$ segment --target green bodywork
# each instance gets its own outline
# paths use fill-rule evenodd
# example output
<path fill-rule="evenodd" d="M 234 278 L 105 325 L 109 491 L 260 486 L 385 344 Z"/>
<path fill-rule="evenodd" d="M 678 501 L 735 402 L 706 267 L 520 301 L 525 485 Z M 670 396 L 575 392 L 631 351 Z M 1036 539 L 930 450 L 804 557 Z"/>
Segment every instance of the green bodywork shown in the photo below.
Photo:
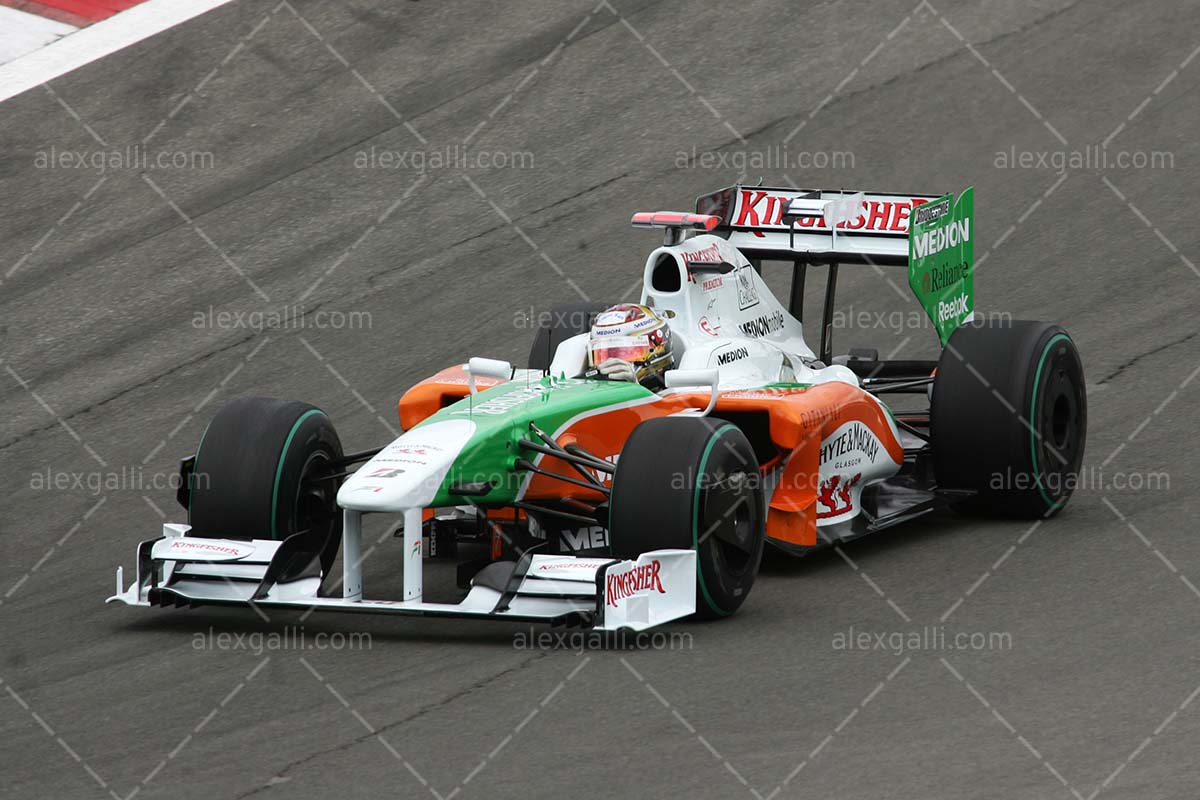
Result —
<path fill-rule="evenodd" d="M 448 491 L 451 485 L 491 481 L 495 487 L 485 495 L 474 499 L 487 504 L 509 504 L 515 501 L 527 472 L 515 469 L 518 457 L 533 461 L 538 453 L 517 447 L 521 438 L 539 441 L 529 428 L 531 422 L 552 436 L 570 419 L 581 414 L 652 397 L 652 392 L 635 383 L 590 379 L 545 377 L 528 383 L 519 378 L 478 392 L 436 412 L 414 428 L 445 420 L 469 418 L 476 424 L 476 431 L 447 474 L 431 506 L 461 505 L 463 498 Z"/>
<path fill-rule="evenodd" d="M 968 187 L 957 199 L 951 194 L 913 208 L 909 236 L 909 284 L 917 299 L 925 310 L 944 345 L 956 328 L 972 315 L 975 308 L 973 250 L 974 235 L 973 216 L 973 187 Z"/>

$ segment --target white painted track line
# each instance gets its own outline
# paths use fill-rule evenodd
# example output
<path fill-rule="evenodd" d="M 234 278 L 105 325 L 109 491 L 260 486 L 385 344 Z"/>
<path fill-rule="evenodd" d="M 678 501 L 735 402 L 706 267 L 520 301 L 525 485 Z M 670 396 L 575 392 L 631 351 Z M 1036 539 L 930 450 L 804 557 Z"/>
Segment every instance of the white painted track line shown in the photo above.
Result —
<path fill-rule="evenodd" d="M 232 0 L 149 0 L 143 3 L 67 36 L 0 66 L 0 102 L 17 95 L 135 43 L 227 3 Z"/>
<path fill-rule="evenodd" d="M 0 64 L 7 63 L 42 47 L 68 34 L 76 31 L 77 27 L 5 6 L 0 6 Z"/>

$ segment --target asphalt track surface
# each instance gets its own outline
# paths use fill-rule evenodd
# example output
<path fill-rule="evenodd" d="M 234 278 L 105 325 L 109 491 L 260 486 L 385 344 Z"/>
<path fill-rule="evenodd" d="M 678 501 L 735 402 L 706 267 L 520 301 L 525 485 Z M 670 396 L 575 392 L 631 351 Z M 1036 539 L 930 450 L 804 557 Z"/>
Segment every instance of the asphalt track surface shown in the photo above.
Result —
<path fill-rule="evenodd" d="M 0 455 L 6 488 L 0 499 L 0 795 L 5 797 L 652 796 L 899 798 L 1194 798 L 1199 784 L 1200 549 L 1194 515 L 1200 235 L 1194 220 L 1200 182 L 1200 6 L 1185 2 L 817 3 L 401 3 L 236 2 L 2 104 L 1 114 Z M 976 186 L 979 307 L 1064 324 L 1080 345 L 1090 388 L 1089 480 L 1060 517 L 1041 525 L 942 518 L 805 560 L 770 559 L 743 610 L 722 623 L 675 625 L 676 649 L 514 647 L 515 626 L 350 616 L 310 616 L 304 632 L 367 632 L 371 648 L 255 651 L 251 640 L 301 623 L 293 616 L 197 610 L 144 612 L 104 605 L 117 566 L 175 510 L 167 488 L 42 488 L 38 473 L 90 479 L 144 463 L 144 476 L 171 473 L 222 399 L 251 392 L 306 399 L 330 412 L 350 449 L 390 439 L 396 397 L 414 380 L 473 354 L 522 360 L 532 334 L 520 315 L 558 302 L 629 297 L 655 235 L 627 228 L 632 211 L 676 207 L 740 177 L 734 159 L 785 141 L 791 152 L 852 152 L 853 167 L 751 169 L 749 180 L 933 193 Z M 869 269 L 843 270 L 842 301 L 854 311 L 837 340 L 902 356 L 931 355 L 936 339 L 911 301 Z M 39 151 L 121 149 L 154 133 L 149 149 L 214 154 L 209 169 L 37 169 Z M 1079 151 L 1108 139 L 1109 151 L 1171 152 L 1171 169 L 1107 166 L 998 168 L 998 153 Z M 533 154 L 524 167 L 361 168 L 363 151 L 446 152 L 468 138 L 474 151 Z M 221 327 L 196 316 L 301 306 L 305 312 L 369 312 L 370 329 L 253 330 L 249 316 Z M 984 648 L 898 647 L 894 636 L 925 628 L 994 637 Z M 367 589 L 396 589 L 388 541 L 367 562 Z M 247 634 L 240 649 L 207 646 L 208 631 Z M 871 634 L 868 648 L 839 647 L 851 629 Z M 677 164 L 694 149 L 721 163 Z"/>

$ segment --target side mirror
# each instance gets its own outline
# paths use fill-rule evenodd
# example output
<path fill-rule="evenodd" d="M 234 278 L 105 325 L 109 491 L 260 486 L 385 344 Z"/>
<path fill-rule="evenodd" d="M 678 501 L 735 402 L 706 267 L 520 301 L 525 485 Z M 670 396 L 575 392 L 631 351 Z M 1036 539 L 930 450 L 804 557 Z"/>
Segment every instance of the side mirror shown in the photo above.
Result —
<path fill-rule="evenodd" d="M 510 362 L 501 360 L 477 357 L 473 357 L 468 360 L 467 371 L 469 376 L 468 383 L 470 394 L 476 394 L 478 390 L 475 382 L 476 376 L 496 378 L 502 380 L 510 380 L 513 374 L 513 368 Z"/>
<path fill-rule="evenodd" d="M 715 368 L 709 369 L 687 370 L 668 370 L 663 377 L 667 388 L 710 387 L 710 397 L 708 405 L 701 413 L 691 409 L 684 413 L 701 416 L 706 416 L 711 413 L 717 401 L 718 395 L 719 370 Z"/>

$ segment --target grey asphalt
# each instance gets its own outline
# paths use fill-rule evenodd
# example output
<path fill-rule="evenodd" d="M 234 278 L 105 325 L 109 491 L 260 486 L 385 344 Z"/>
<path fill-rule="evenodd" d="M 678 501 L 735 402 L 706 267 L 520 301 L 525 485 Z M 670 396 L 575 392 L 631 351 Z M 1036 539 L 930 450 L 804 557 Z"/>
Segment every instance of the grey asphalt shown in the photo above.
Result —
<path fill-rule="evenodd" d="M 1195 526 L 1200 197 L 1200 7 L 1190 2 L 825 2 L 401 3 L 235 2 L 0 105 L 0 466 L 0 797 L 87 798 L 660 796 L 886 798 L 1195 798 L 1200 779 L 1200 547 Z M 852 165 L 747 167 L 748 181 L 919 192 L 976 189 L 980 308 L 1063 323 L 1080 346 L 1090 388 L 1086 483 L 1060 517 L 1040 525 L 942 518 L 805 560 L 769 558 L 745 607 L 727 622 L 669 626 L 670 647 L 533 647 L 514 626 L 350 616 L 257 616 L 210 610 L 145 612 L 102 604 L 139 541 L 179 514 L 164 481 L 223 399 L 251 392 L 306 399 L 331 413 L 348 448 L 369 448 L 393 435 L 396 399 L 412 381 L 473 354 L 522 360 L 532 335 L 524 315 L 558 302 L 629 297 L 656 236 L 627 228 L 632 211 L 688 208 L 696 195 L 736 182 L 741 161 L 786 141 L 788 155 L 852 153 Z M 936 338 L 911 299 L 869 269 L 844 270 L 837 342 L 913 357 L 935 353 Z M 213 156 L 195 169 L 41 168 L 46 151 L 122 150 L 150 136 L 148 150 Z M 1049 161 L 1108 141 L 1108 153 L 1170 153 L 1161 167 L 1074 165 L 1061 175 Z M 260 650 L 269 635 L 302 624 L 310 645 L 318 633 L 369 633 L 359 647 Z M 396 589 L 390 540 L 367 561 L 368 589 Z M 308 328 L 256 330 L 254 313 L 301 305 Z M 464 142 L 511 165 L 434 164 Z M 371 151 L 405 153 L 403 166 L 369 166 Z M 1005 168 L 1002 156 L 1029 151 L 1030 167 Z M 144 486 L 110 475 L 140 468 Z M 446 591 L 446 570 L 434 570 L 433 591 Z M 946 638 L 907 642 L 927 629 Z"/>

